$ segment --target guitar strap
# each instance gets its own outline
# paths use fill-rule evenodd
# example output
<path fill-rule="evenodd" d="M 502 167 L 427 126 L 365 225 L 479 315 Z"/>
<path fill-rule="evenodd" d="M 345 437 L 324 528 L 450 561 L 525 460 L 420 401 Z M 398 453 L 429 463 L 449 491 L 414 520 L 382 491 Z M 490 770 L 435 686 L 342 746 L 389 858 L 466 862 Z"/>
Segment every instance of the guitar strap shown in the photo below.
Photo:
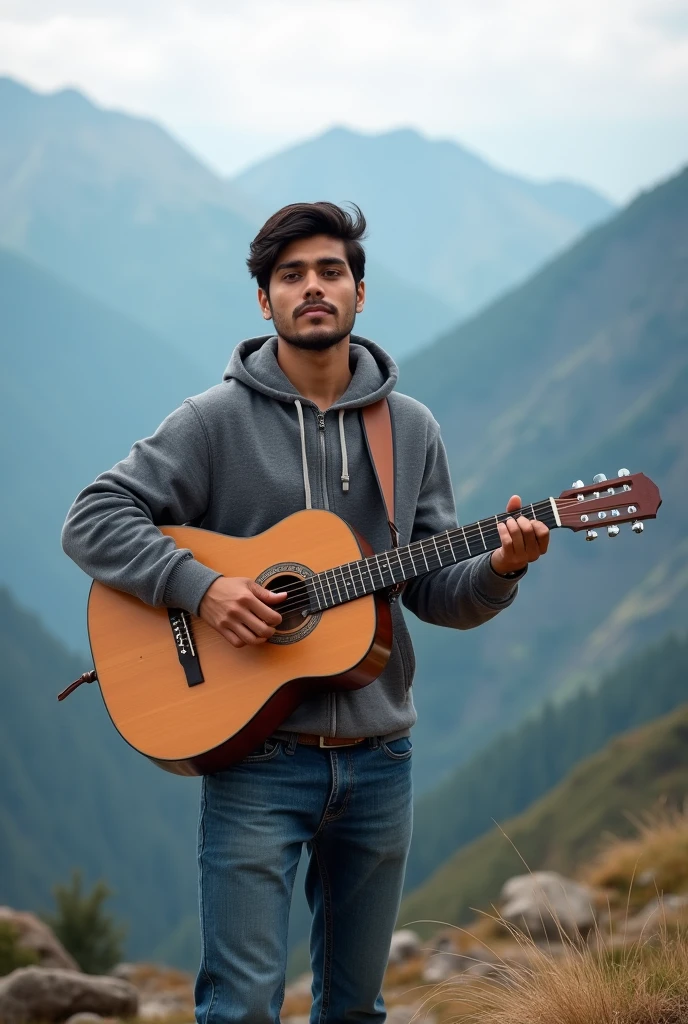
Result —
<path fill-rule="evenodd" d="M 392 547 L 397 548 L 399 544 L 399 533 L 395 523 L 395 485 L 396 469 L 391 416 L 388 402 L 386 398 L 362 408 L 362 418 L 367 445 L 372 465 L 377 479 L 386 513 L 392 541 Z"/>

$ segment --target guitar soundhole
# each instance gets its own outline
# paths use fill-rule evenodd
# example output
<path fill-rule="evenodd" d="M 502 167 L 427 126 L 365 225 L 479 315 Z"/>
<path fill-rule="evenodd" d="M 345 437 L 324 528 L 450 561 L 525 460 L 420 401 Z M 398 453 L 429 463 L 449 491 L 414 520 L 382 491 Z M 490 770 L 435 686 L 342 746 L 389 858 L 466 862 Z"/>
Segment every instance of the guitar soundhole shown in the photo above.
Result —
<path fill-rule="evenodd" d="M 306 580 L 314 573 L 305 566 L 298 563 L 288 563 L 272 566 L 264 571 L 256 580 L 260 585 L 274 592 L 287 591 L 289 596 L 283 601 L 284 607 L 293 606 L 282 614 L 280 605 L 274 606 L 282 615 L 282 621 L 268 642 L 279 645 L 285 645 L 300 641 L 312 631 L 320 620 L 321 613 L 312 613 L 309 609 L 309 589 Z M 303 597 L 303 607 L 298 607 L 298 600 Z"/>

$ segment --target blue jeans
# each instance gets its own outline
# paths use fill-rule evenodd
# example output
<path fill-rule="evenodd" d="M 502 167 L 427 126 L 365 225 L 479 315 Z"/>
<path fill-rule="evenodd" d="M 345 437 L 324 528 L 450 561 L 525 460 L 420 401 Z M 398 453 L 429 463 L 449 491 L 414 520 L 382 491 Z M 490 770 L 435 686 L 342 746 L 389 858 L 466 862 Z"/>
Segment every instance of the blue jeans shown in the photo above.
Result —
<path fill-rule="evenodd" d="M 199 833 L 199 872 L 202 960 L 196 983 L 196 1021 L 203 1024 L 277 1024 L 284 995 L 288 921 L 296 868 L 305 842 L 309 857 L 305 891 L 313 915 L 310 942 L 314 979 L 311 1024 L 339 1024 L 344 1021 L 380 1024 L 386 1019 L 381 987 L 399 907 L 412 826 L 411 740 L 404 738 L 385 743 L 375 737 L 356 746 L 328 750 L 271 738 L 256 752 L 237 765 L 203 779 Z"/>

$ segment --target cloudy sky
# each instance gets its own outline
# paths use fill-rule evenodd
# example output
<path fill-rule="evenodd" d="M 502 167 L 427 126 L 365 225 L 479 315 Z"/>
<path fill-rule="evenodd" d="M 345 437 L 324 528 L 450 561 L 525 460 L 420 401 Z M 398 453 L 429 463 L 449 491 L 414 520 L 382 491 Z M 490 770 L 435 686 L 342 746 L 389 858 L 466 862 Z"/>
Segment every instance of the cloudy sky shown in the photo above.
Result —
<path fill-rule="evenodd" d="M 338 123 L 369 132 L 410 125 L 433 137 L 452 138 L 501 166 L 539 179 L 565 175 L 594 185 L 620 201 L 688 163 L 688 0 L 217 0 L 0 0 L 0 71 L 44 91 L 74 84 L 100 103 L 158 119 L 214 167 L 228 174 L 277 149 Z"/>

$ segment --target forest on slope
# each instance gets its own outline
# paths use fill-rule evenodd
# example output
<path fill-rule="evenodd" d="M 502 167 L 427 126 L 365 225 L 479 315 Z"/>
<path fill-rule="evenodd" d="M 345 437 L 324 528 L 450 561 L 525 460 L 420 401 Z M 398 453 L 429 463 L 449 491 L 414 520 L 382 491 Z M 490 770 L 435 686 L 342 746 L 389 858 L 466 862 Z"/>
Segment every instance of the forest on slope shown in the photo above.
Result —
<path fill-rule="evenodd" d="M 682 513 L 688 499 L 688 327 L 688 169 L 635 201 L 612 220 L 597 228 L 517 290 L 401 366 L 400 387 L 430 406 L 443 430 L 462 523 L 500 511 L 513 492 L 528 502 L 559 493 L 579 477 L 588 482 L 600 471 L 612 479 L 620 466 L 649 475 L 658 485 L 664 500 L 656 521 L 648 523 L 641 538 L 626 528 L 612 541 L 603 529 L 594 544 L 564 530 L 552 535 L 548 556 L 529 569 L 513 607 L 482 628 L 459 635 L 410 621 L 419 664 L 414 694 L 420 717 L 414 735 L 424 758 L 417 784 L 423 790 L 553 693 L 601 673 L 642 645 L 685 622 L 688 611 L 688 550 Z"/>
<path fill-rule="evenodd" d="M 500 823 L 498 827 L 458 851 L 402 903 L 398 922 L 465 922 L 473 909 L 490 910 L 505 879 L 527 870 L 553 870 L 569 875 L 598 849 L 601 836 L 611 834 L 619 837 L 632 836 L 641 817 L 660 808 L 684 808 L 688 786 L 688 707 L 686 703 L 673 712 L 641 728 L 614 738 L 603 750 L 582 762 L 554 789 L 519 816 Z M 435 926 L 419 923 L 416 927 L 427 935 Z"/>

